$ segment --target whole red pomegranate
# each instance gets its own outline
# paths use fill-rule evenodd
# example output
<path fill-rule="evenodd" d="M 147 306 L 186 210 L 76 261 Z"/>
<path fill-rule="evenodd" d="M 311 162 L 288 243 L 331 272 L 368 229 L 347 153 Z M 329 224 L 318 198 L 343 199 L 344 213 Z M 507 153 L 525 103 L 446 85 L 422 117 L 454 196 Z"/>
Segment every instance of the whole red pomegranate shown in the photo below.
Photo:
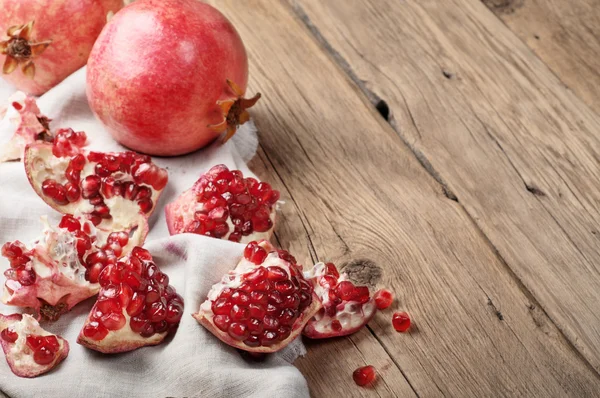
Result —
<path fill-rule="evenodd" d="M 139 0 L 124 8 L 105 27 L 94 46 L 88 63 L 87 78 L 87 95 L 91 108 L 117 141 L 130 148 L 150 155 L 173 156 L 191 152 L 209 144 L 223 132 L 227 131 L 226 139 L 234 134 L 238 126 L 249 119 L 247 110 L 260 98 L 244 99 L 248 76 L 247 55 L 241 39 L 232 24 L 215 8 L 196 0 Z"/>
<path fill-rule="evenodd" d="M 5 37 L 0 39 L 0 61 L 3 65 L 3 78 L 21 90 L 33 95 L 41 95 L 78 69 L 85 65 L 89 54 L 96 39 L 106 23 L 108 14 L 118 12 L 123 6 L 123 0 L 1 0 L 0 31 L 6 33 Z"/>

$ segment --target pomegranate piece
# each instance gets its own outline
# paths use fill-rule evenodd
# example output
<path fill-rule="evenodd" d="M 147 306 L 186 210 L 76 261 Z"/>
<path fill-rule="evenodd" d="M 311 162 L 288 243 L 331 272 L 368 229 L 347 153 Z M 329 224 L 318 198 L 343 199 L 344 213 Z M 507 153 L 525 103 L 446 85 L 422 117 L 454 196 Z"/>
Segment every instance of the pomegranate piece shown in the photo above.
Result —
<path fill-rule="evenodd" d="M 177 327 L 183 314 L 184 305 L 183 299 L 168 282 L 168 276 L 159 270 L 148 251 L 140 247 L 135 247 L 129 255 L 112 264 L 107 265 L 98 276 L 101 289 L 98 298 L 79 335 L 77 342 L 91 349 L 105 353 L 115 353 L 129 351 L 145 346 L 160 344 L 168 333 Z"/>
<path fill-rule="evenodd" d="M 216 165 L 200 177 L 193 187 L 186 191 L 173 202 L 166 206 L 165 211 L 169 231 L 171 235 L 188 232 L 238 242 L 246 243 L 254 240 L 269 239 L 272 233 L 275 220 L 276 204 L 280 197 L 279 191 L 273 190 L 267 182 L 259 182 L 251 177 L 245 178 L 240 170 L 230 170 L 224 165 Z"/>
<path fill-rule="evenodd" d="M 304 273 L 305 278 L 313 284 L 315 292 L 324 306 L 307 324 L 303 332 L 305 336 L 315 339 L 349 335 L 356 332 L 370 321 L 375 314 L 377 309 L 375 299 L 370 297 L 369 289 L 364 286 L 356 286 L 348 280 L 347 274 L 340 274 L 333 263 L 318 263 L 310 270 Z"/>
<path fill-rule="evenodd" d="M 92 110 L 117 141 L 134 150 L 153 155 L 172 156 L 192 152 L 209 144 L 225 131 L 229 138 L 240 125 L 250 120 L 246 109 L 255 104 L 259 96 L 249 99 L 243 98 L 248 81 L 248 61 L 244 45 L 235 28 L 226 17 L 210 5 L 194 0 L 147 0 L 135 2 L 116 14 L 100 35 L 90 55 L 87 68 L 87 97 Z M 172 51 L 173 45 L 185 45 L 185 51 Z M 135 76 L 123 72 L 136 70 Z M 179 102 L 173 98 L 186 98 Z"/>
<path fill-rule="evenodd" d="M 411 324 L 411 320 L 409 315 L 405 312 L 397 312 L 393 314 L 392 320 L 392 324 L 394 328 L 397 332 L 405 332 L 410 328 Z"/>
<path fill-rule="evenodd" d="M 123 5 L 123 0 L 99 0 L 91 1 L 71 0 L 3 0 L 3 11 L 0 15 L 0 26 L 7 37 L 0 42 L 2 53 L 0 60 L 3 65 L 3 78 L 19 89 L 33 95 L 41 95 L 71 74 L 85 65 L 93 45 L 105 24 L 109 12 L 116 13 Z M 83 19 L 78 16 L 85 15 Z"/>
<path fill-rule="evenodd" d="M 374 297 L 376 304 L 378 310 L 381 310 L 386 309 L 392 304 L 394 297 L 393 293 L 390 291 L 386 289 L 381 289 L 375 293 Z"/>
<path fill-rule="evenodd" d="M 57 227 L 51 227 L 45 218 L 41 219 L 45 226 L 43 236 L 37 240 L 33 248 L 29 249 L 19 241 L 4 243 L 0 254 L 9 260 L 10 267 L 4 274 L 6 278 L 2 302 L 8 305 L 32 308 L 45 318 L 55 319 L 78 303 L 98 293 L 100 286 L 98 282 L 99 274 L 106 265 L 116 263 L 117 257 L 129 253 L 135 245 L 140 244 L 147 232 L 141 230 L 109 232 L 96 229 L 90 220 L 65 214 Z"/>
<path fill-rule="evenodd" d="M 235 269 L 223 277 L 221 281 L 212 287 L 205 302 L 201 305 L 198 313 L 193 314 L 195 319 L 223 342 L 239 349 L 250 352 L 275 352 L 285 347 L 300 334 L 307 321 L 321 309 L 321 304 L 314 292 L 311 284 L 304 279 L 300 265 L 296 264 L 295 259 L 283 250 L 278 251 L 268 242 L 264 240 L 259 242 L 249 242 L 243 256 Z"/>
<path fill-rule="evenodd" d="M 0 315 L 0 344 L 4 352 L 9 366 L 16 376 L 32 378 L 47 372 L 57 366 L 61 361 L 67 357 L 69 350 L 69 343 L 61 337 L 46 332 L 32 316 L 26 314 Z"/>
<path fill-rule="evenodd" d="M 168 181 L 167 171 L 153 164 L 149 157 L 132 152 L 110 153 L 91 152 L 84 149 L 86 135 L 82 132 L 75 132 L 70 129 L 61 129 L 56 134 L 52 143 L 35 143 L 27 146 L 25 153 L 25 169 L 30 183 L 38 195 L 48 204 L 56 210 L 64 214 L 83 214 L 99 229 L 108 231 L 131 230 L 135 228 L 147 230 L 147 219 L 152 213 L 161 193 Z"/>
<path fill-rule="evenodd" d="M 366 386 L 373 383 L 376 378 L 376 370 L 372 365 L 368 365 L 363 367 L 357 368 L 353 373 L 353 379 L 355 383 L 359 386 Z"/>
<path fill-rule="evenodd" d="M 39 109 L 34 98 L 21 92 L 17 92 L 8 99 L 8 106 L 2 118 L 6 120 L 2 125 L 7 131 L 0 131 L 1 135 L 11 135 L 10 139 L 0 147 L 0 162 L 22 159 L 26 145 L 38 140 L 41 141 L 47 141 L 52 139 L 49 129 L 49 125 L 50 119 L 43 115 Z"/>

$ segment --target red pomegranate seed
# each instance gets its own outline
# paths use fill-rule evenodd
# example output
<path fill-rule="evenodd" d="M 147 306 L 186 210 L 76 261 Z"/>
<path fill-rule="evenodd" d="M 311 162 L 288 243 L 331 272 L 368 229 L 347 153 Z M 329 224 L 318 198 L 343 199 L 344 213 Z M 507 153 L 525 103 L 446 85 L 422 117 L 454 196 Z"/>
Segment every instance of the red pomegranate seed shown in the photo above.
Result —
<path fill-rule="evenodd" d="M 145 300 L 145 295 L 142 295 L 144 294 L 135 291 L 128 306 L 127 307 L 127 311 L 128 315 L 132 317 L 137 316 L 143 311 Z"/>
<path fill-rule="evenodd" d="M 84 168 L 86 161 L 84 155 L 80 154 L 78 154 L 71 159 L 69 165 L 72 169 L 80 171 Z"/>
<path fill-rule="evenodd" d="M 99 341 L 104 339 L 108 335 L 109 330 L 98 322 L 96 321 L 92 321 L 87 324 L 83 329 L 83 334 L 87 337 Z"/>
<path fill-rule="evenodd" d="M 336 295 L 346 302 L 346 300 L 348 301 L 353 299 L 355 295 L 355 288 L 353 284 L 351 282 L 347 281 L 343 281 L 338 284 L 334 290 Z"/>
<path fill-rule="evenodd" d="M 77 201 L 80 197 L 80 190 L 78 186 L 71 182 L 70 182 L 65 185 L 65 192 L 67 200 L 72 203 L 73 202 Z"/>
<path fill-rule="evenodd" d="M 33 270 L 23 269 L 18 269 L 17 272 L 17 279 L 21 285 L 25 286 L 29 286 L 34 284 L 35 283 L 36 275 L 34 271 Z"/>
<path fill-rule="evenodd" d="M 152 210 L 153 206 L 153 203 L 151 199 L 147 198 L 146 199 L 140 200 L 138 203 L 139 206 L 141 211 L 144 213 L 148 213 Z"/>
<path fill-rule="evenodd" d="M 64 228 L 71 232 L 75 231 L 79 231 L 81 229 L 81 225 L 79 221 L 77 219 L 70 215 L 66 215 L 64 216 L 63 216 L 59 224 L 59 228 Z"/>
<path fill-rule="evenodd" d="M 101 178 L 96 175 L 91 175 L 84 178 L 81 182 L 81 186 L 82 198 L 89 199 L 97 195 L 101 187 Z"/>
<path fill-rule="evenodd" d="M 0 338 L 9 343 L 13 343 L 18 339 L 18 335 L 13 329 L 9 327 L 10 328 L 6 328 L 0 332 Z"/>
<path fill-rule="evenodd" d="M 392 304 L 394 297 L 392 292 L 386 289 L 381 289 L 375 293 L 374 297 L 376 305 L 379 310 L 382 310 L 387 308 Z"/>
<path fill-rule="evenodd" d="M 405 312 L 397 312 L 393 314 L 392 320 L 392 324 L 394 328 L 397 332 L 405 332 L 409 329 L 411 325 L 411 321 L 409 315 Z"/>
<path fill-rule="evenodd" d="M 125 325 L 126 321 L 125 317 L 120 313 L 110 313 L 103 315 L 101 319 L 100 318 L 100 323 L 109 330 L 119 330 Z"/>
<path fill-rule="evenodd" d="M 362 367 L 356 369 L 353 373 L 353 379 L 355 383 L 359 386 L 365 386 L 370 384 L 374 382 L 376 378 L 376 371 L 374 367 L 370 365 Z"/>
<path fill-rule="evenodd" d="M 214 316 L 213 321 L 217 327 L 221 330 L 225 332 L 228 331 L 231 320 L 229 316 L 227 315 L 218 315 Z"/>
<path fill-rule="evenodd" d="M 54 200 L 57 204 L 62 205 L 69 203 L 66 194 L 66 190 L 62 185 L 51 179 L 46 179 L 42 184 L 42 190 L 43 194 L 49 197 Z"/>
<path fill-rule="evenodd" d="M 45 346 L 43 346 L 38 349 L 34 351 L 33 358 L 36 363 L 40 365 L 47 365 L 53 362 L 56 356 L 56 352 L 52 351 L 49 347 Z"/>
<path fill-rule="evenodd" d="M 258 265 L 262 263 L 267 257 L 267 253 L 265 249 L 259 246 L 256 241 L 251 241 L 246 247 L 244 251 L 244 257 L 248 260 Z"/>
<path fill-rule="evenodd" d="M 233 338 L 240 341 L 244 340 L 249 336 L 249 332 L 247 327 L 245 324 L 236 322 L 232 322 L 229 326 L 228 331 L 229 335 Z"/>

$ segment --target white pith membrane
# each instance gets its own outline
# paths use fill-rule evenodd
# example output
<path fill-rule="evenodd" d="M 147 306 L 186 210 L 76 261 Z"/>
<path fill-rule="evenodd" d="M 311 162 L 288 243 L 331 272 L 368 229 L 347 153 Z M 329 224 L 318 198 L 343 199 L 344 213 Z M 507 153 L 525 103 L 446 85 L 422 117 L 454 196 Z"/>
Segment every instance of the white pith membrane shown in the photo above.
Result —
<path fill-rule="evenodd" d="M 91 283 L 85 279 L 86 267 L 80 262 L 76 246 L 77 240 L 73 233 L 65 228 L 53 227 L 49 224 L 46 216 L 42 216 L 41 221 L 44 226 L 42 236 L 34 242 L 33 247 L 28 252 L 32 260 L 25 266 L 36 271 L 36 280 L 34 284 L 25 286 L 13 279 L 7 279 L 4 286 L 2 302 L 6 304 L 32 308 L 39 312 L 41 304 L 40 299 L 51 306 L 65 305 L 61 312 L 67 311 L 80 302 L 98 293 L 101 286 L 97 283 Z M 92 245 L 82 256 L 84 260 L 89 255 L 105 245 L 110 232 L 97 229 L 91 222 L 82 217 L 77 220 L 91 232 L 87 235 L 93 240 Z M 122 249 L 123 255 L 129 253 L 136 244 L 135 237 L 140 232 L 134 231 L 133 236 Z"/>
<path fill-rule="evenodd" d="M 305 328 L 303 333 L 308 337 L 315 338 L 321 338 L 337 336 L 341 336 L 353 333 L 368 322 L 375 314 L 377 309 L 375 301 L 372 296 L 366 303 L 362 304 L 356 301 L 342 301 L 336 308 L 336 315 L 333 317 L 328 315 L 323 311 L 319 311 L 308 323 Z M 321 286 L 317 281 L 326 274 L 326 264 L 321 262 L 316 264 L 312 269 L 304 272 L 305 279 L 313 282 L 315 293 L 320 299 L 325 309 L 331 302 L 328 292 L 332 289 Z M 332 327 L 332 322 L 338 319 L 343 329 L 335 331 Z M 338 282 L 349 281 L 347 274 L 341 272 Z"/>
<path fill-rule="evenodd" d="M 76 201 L 63 205 L 59 205 L 42 193 L 42 183 L 47 179 L 52 179 L 61 184 L 65 184 L 69 182 L 65 176 L 65 172 L 72 157 L 57 157 L 52 154 L 52 144 L 34 144 L 28 146 L 25 152 L 25 159 L 27 175 L 31 184 L 38 195 L 52 207 L 64 214 L 90 214 L 95 208 L 88 200 L 81 197 Z M 151 198 L 153 205 L 152 210 L 146 214 L 141 213 L 139 205 L 136 201 L 127 199 L 122 196 L 114 196 L 110 198 L 106 198 L 101 194 L 110 211 L 112 218 L 102 220 L 97 228 L 108 231 L 132 230 L 137 227 L 139 233 L 143 234 L 142 243 L 148 230 L 147 219 L 153 212 L 161 192 L 146 184 L 141 183 L 135 185 L 148 187 L 152 193 Z M 86 177 L 95 174 L 94 169 L 97 162 L 92 162 L 87 159 L 88 151 L 80 151 L 86 158 L 86 163 L 80 174 L 80 181 Z M 109 175 L 119 182 L 134 182 L 133 177 L 129 174 L 121 172 L 115 172 Z"/>
<path fill-rule="evenodd" d="M 168 204 L 165 209 L 168 227 L 171 235 L 179 233 L 173 226 L 176 224 L 187 225 L 194 221 L 196 212 L 203 211 L 205 207 L 203 202 L 198 202 L 193 188 L 190 188 L 181 195 L 173 202 Z M 268 231 L 262 232 L 253 231 L 252 233 L 246 236 L 243 235 L 239 243 L 247 244 L 252 241 L 269 240 L 275 227 L 277 206 L 273 206 L 271 210 L 270 217 L 273 225 Z M 231 215 L 225 220 L 230 230 L 221 239 L 227 240 L 234 231 L 234 225 L 231 220 Z"/>
<path fill-rule="evenodd" d="M 242 257 L 235 269 L 230 271 L 217 283 L 212 286 L 205 301 L 201 304 L 197 313 L 191 314 L 195 319 L 223 342 L 237 348 L 250 352 L 259 352 L 266 353 L 275 352 L 285 347 L 299 335 L 304 324 L 321 309 L 321 303 L 313 292 L 312 297 L 312 302 L 300 315 L 291 326 L 292 332 L 288 338 L 271 346 L 265 346 L 251 347 L 246 345 L 241 341 L 233 341 L 230 337 L 223 338 L 227 333 L 222 331 L 214 325 L 213 320 L 214 314 L 212 310 L 212 302 L 218 299 L 224 289 L 229 288 L 233 289 L 237 288 L 244 282 L 243 277 L 254 270 L 259 267 L 265 267 L 276 266 L 284 269 L 288 277 L 291 277 L 290 268 L 290 263 L 280 258 L 275 248 L 268 241 L 264 240 L 258 243 L 262 247 L 269 253 L 264 261 L 259 265 L 255 264 L 244 257 Z M 275 350 L 272 346 L 276 346 Z"/>
<path fill-rule="evenodd" d="M 3 162 L 22 159 L 26 145 L 34 142 L 39 134 L 45 131 L 46 127 L 41 124 L 39 119 L 44 117 L 41 113 L 34 98 L 22 92 L 16 92 L 7 100 L 8 104 L 0 116 L 0 163 Z"/>
<path fill-rule="evenodd" d="M 21 315 L 17 314 L 6 316 L 0 313 L 0 331 L 10 328 L 19 335 L 17 339 L 13 344 L 0 338 L 0 344 L 1 344 L 10 368 L 17 376 L 24 377 L 34 377 L 47 372 L 53 368 L 67 356 L 69 351 L 69 343 L 61 337 L 55 335 L 44 330 L 32 316 L 25 314 Z M 35 362 L 31 348 L 27 346 L 26 339 L 28 335 L 45 336 L 54 336 L 58 338 L 59 348 L 53 361 L 46 365 L 41 365 Z"/>

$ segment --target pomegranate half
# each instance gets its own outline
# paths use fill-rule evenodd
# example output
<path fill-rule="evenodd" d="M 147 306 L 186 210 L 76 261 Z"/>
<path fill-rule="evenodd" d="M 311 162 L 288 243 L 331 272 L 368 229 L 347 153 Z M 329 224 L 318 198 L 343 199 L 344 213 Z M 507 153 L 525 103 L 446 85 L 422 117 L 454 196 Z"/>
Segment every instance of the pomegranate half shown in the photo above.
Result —
<path fill-rule="evenodd" d="M 87 95 L 91 109 L 118 142 L 134 150 L 151 155 L 170 156 L 185 154 L 206 146 L 224 132 L 230 137 L 240 125 L 249 119 L 247 110 L 260 98 L 244 99 L 248 77 L 248 60 L 242 40 L 231 23 L 216 8 L 196 0 L 139 0 L 123 8 L 105 27 L 91 52 L 87 72 Z"/>
<path fill-rule="evenodd" d="M 41 95 L 59 83 L 72 73 L 85 65 L 94 43 L 106 23 L 109 13 L 115 13 L 123 7 L 123 0 L 3 0 L 0 16 L 0 31 L 7 33 L 0 43 L 0 60 L 3 66 L 3 78 L 21 90 L 32 95 Z"/>
<path fill-rule="evenodd" d="M 19 241 L 5 243 L 2 247 L 1 254 L 10 261 L 10 267 L 4 273 L 6 278 L 2 300 L 7 305 L 30 308 L 43 317 L 54 320 L 80 302 L 98 293 L 100 286 L 98 282 L 100 272 L 109 264 L 115 264 L 118 257 L 128 254 L 146 233 L 142 231 L 134 231 L 130 237 L 129 231 L 120 231 L 110 232 L 99 230 L 87 219 L 64 215 L 57 228 L 50 226 L 44 216 L 42 220 L 45 226 L 42 237 L 29 249 Z"/>
<path fill-rule="evenodd" d="M 92 309 L 76 342 L 91 349 L 104 353 L 116 353 L 134 350 L 143 346 L 156 345 L 163 341 L 167 334 L 178 326 L 184 310 L 183 299 L 169 283 L 169 277 L 159 270 L 148 251 L 136 246 L 127 257 L 122 258 L 115 264 L 108 264 L 99 275 L 99 282 L 102 288 L 97 301 Z"/>
<path fill-rule="evenodd" d="M 15 375 L 30 378 L 38 376 L 51 370 L 67 357 L 69 350 L 69 343 L 64 339 L 45 331 L 32 316 L 19 314 L 7 315 L 0 314 L 0 344 L 4 352 L 8 365 Z"/>
<path fill-rule="evenodd" d="M 246 246 L 243 257 L 235 269 L 223 277 L 221 281 L 212 287 L 205 302 L 201 305 L 198 313 L 193 314 L 195 319 L 223 342 L 239 349 L 250 352 L 275 352 L 283 348 L 300 335 L 307 321 L 315 315 L 321 307 L 321 303 L 313 291 L 312 285 L 303 278 L 301 267 L 287 251 L 276 250 L 268 241 L 251 242 Z"/>
<path fill-rule="evenodd" d="M 201 176 L 197 182 L 174 201 L 165 207 L 166 220 L 170 234 L 193 233 L 238 242 L 247 243 L 254 240 L 269 239 L 273 231 L 276 212 L 276 204 L 280 197 L 279 191 L 273 190 L 267 182 L 260 182 L 251 177 L 244 177 L 240 170 L 230 170 L 224 165 L 217 165 Z"/>

